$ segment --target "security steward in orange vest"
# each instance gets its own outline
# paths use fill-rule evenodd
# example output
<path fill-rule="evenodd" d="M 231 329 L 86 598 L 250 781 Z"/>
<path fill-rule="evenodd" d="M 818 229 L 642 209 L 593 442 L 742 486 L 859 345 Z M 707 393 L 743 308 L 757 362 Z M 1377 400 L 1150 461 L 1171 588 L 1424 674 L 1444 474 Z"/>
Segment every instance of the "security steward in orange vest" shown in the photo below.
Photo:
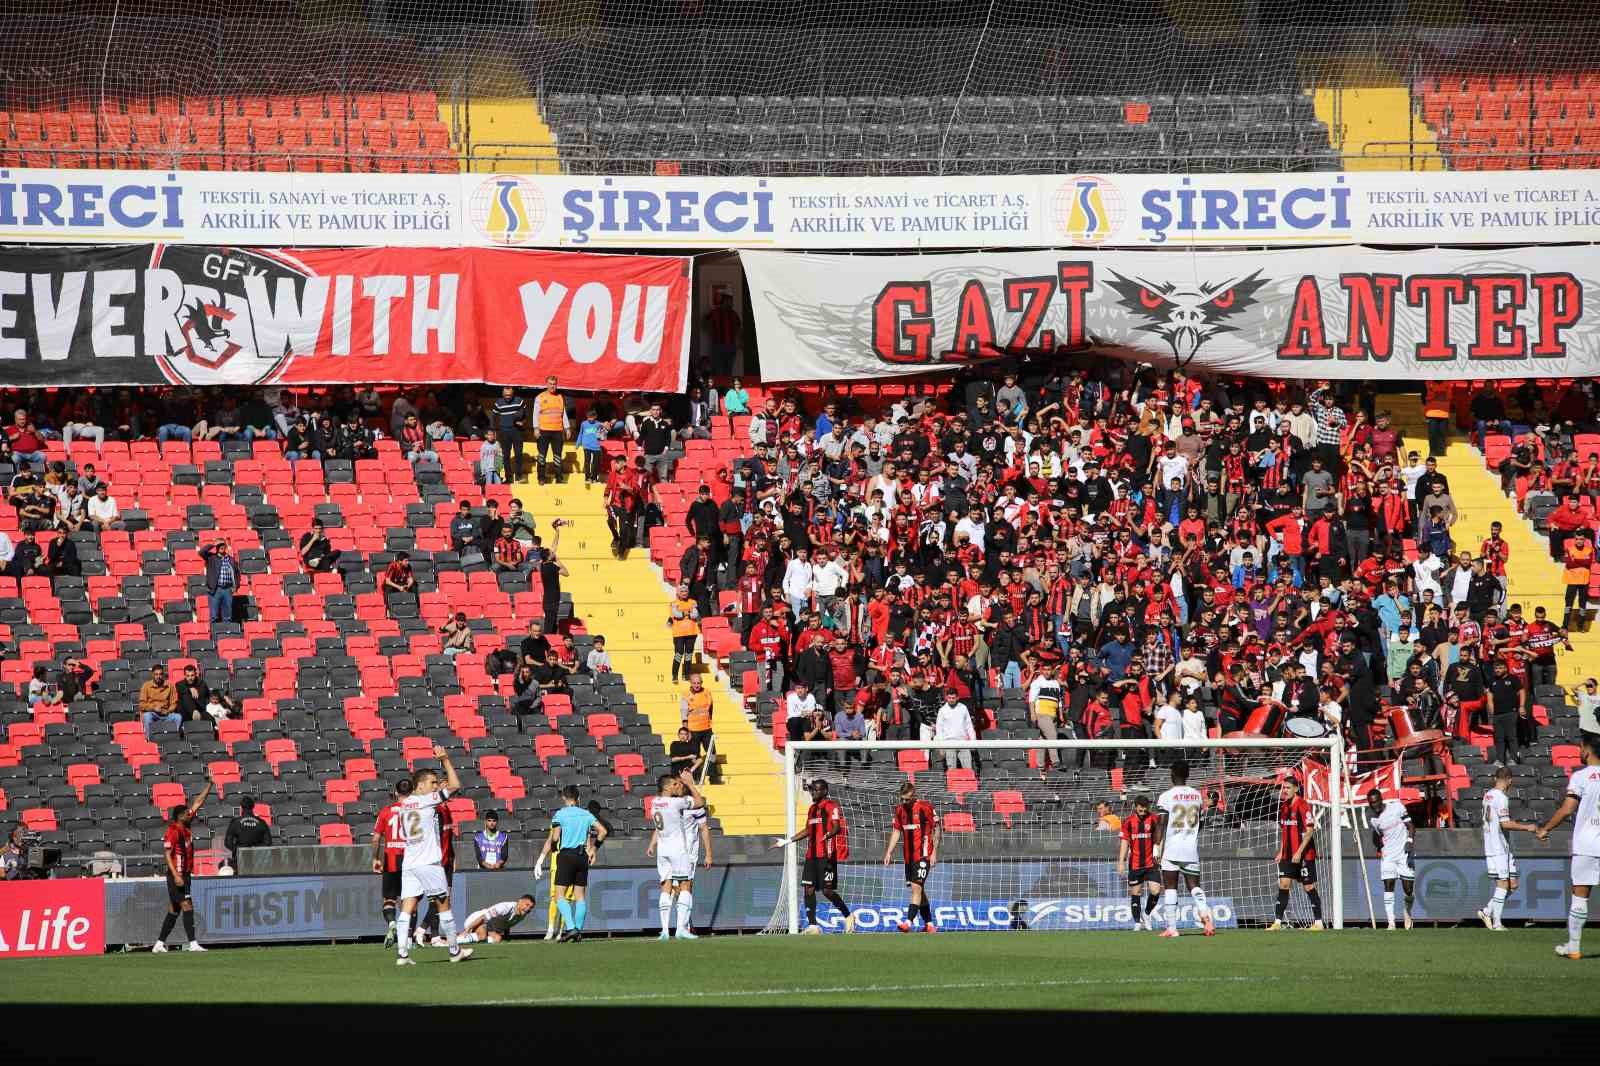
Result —
<path fill-rule="evenodd" d="M 681 699 L 682 725 L 690 731 L 695 754 L 704 757 L 710 745 L 713 734 L 713 694 L 705 689 L 702 675 L 694 674 L 689 677 L 690 688 Z"/>

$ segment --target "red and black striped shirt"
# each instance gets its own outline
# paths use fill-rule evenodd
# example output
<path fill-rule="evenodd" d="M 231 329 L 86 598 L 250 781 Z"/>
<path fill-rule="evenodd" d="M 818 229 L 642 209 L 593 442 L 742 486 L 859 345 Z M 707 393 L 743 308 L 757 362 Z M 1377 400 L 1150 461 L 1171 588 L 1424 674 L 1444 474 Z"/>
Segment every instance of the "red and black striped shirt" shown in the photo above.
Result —
<path fill-rule="evenodd" d="M 1148 868 L 1155 865 L 1154 852 L 1154 827 L 1158 818 L 1153 811 L 1142 816 L 1135 813 L 1124 816 L 1120 830 L 1122 838 L 1128 847 L 1128 868 L 1130 872 Z"/>
<path fill-rule="evenodd" d="M 1281 848 L 1280 861 L 1293 861 L 1297 850 L 1312 836 L 1314 830 L 1311 807 L 1305 798 L 1298 796 L 1280 801 L 1279 817 L 1281 836 Z M 1317 858 L 1314 838 L 1305 844 L 1305 850 L 1301 857 L 1301 861 L 1313 861 Z"/>
<path fill-rule="evenodd" d="M 836 838 L 828 836 L 843 819 L 838 803 L 830 798 L 810 804 L 807 816 L 807 845 L 806 858 L 836 858 Z"/>
<path fill-rule="evenodd" d="M 164 837 L 164 852 L 179 875 L 187 878 L 193 869 L 193 849 L 192 830 L 186 826 L 176 823 L 170 823 Z"/>
<path fill-rule="evenodd" d="M 933 846 L 933 834 L 939 823 L 939 818 L 933 807 L 927 801 L 919 800 L 911 804 L 898 804 L 895 809 L 893 828 L 902 834 L 904 858 L 908 864 L 931 858 Z"/>

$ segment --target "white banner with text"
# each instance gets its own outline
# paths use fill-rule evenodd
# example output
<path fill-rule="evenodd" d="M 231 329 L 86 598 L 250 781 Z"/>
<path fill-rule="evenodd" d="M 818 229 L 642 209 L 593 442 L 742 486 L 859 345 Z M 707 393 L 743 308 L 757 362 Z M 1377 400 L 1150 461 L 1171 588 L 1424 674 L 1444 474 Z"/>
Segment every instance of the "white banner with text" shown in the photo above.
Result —
<path fill-rule="evenodd" d="M 414 175 L 13 169 L 0 172 L 0 240 L 198 243 L 267 246 L 444 246 L 861 249 L 1018 248 L 1039 246 L 1190 247 L 1337 244 L 1422 245 L 1524 244 L 1600 241 L 1600 171 L 1147 175 L 1029 175 L 980 177 L 806 178 L 629 177 L 491 174 Z"/>
<path fill-rule="evenodd" d="M 1379 251 L 1363 248 L 1210 253 L 1202 256 L 1143 251 L 1075 250 L 884 256 L 852 256 L 761 251 L 741 253 L 756 322 L 763 380 L 856 380 L 947 370 L 1006 356 L 1094 351 L 1218 372 L 1283 378 L 1420 379 L 1575 377 L 1600 374 L 1600 253 L 1589 247 L 1488 250 Z"/>

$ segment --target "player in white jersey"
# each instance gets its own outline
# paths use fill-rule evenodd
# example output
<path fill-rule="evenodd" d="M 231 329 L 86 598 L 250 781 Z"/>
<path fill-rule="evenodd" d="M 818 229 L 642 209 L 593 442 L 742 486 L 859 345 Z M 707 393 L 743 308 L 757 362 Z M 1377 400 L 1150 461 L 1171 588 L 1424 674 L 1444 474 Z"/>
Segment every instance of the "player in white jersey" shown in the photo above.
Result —
<path fill-rule="evenodd" d="M 660 940 L 671 939 L 670 924 L 674 908 L 677 914 L 676 936 L 680 939 L 697 939 L 691 930 L 692 890 L 700 824 L 695 811 L 704 811 L 705 801 L 695 784 L 692 772 L 684 770 L 678 776 L 662 775 L 658 782 L 658 794 L 653 803 L 651 816 L 655 827 L 646 854 L 656 856 L 660 883 L 658 902 L 661 924 Z"/>
<path fill-rule="evenodd" d="M 1396 928 L 1394 907 L 1396 880 L 1402 884 L 1404 893 L 1403 922 L 1405 929 L 1413 929 L 1412 911 L 1415 893 L 1415 874 L 1412 855 L 1415 836 L 1414 826 L 1405 805 L 1398 800 L 1385 800 L 1377 788 L 1368 792 L 1369 820 L 1380 857 L 1380 876 L 1383 886 L 1383 901 L 1388 931 Z"/>
<path fill-rule="evenodd" d="M 409 954 L 411 944 L 410 927 L 420 899 L 425 896 L 437 901 L 441 933 L 450 951 L 450 962 L 459 962 L 471 956 L 471 948 L 460 948 L 444 869 L 439 809 L 460 786 L 460 781 L 445 749 L 436 745 L 433 750 L 445 770 L 444 778 L 429 768 L 414 773 L 412 793 L 395 805 L 395 814 L 405 846 L 401 882 L 401 909 L 397 919 L 398 966 L 415 965 Z"/>
<path fill-rule="evenodd" d="M 1205 806 L 1204 793 L 1188 785 L 1189 766 L 1185 760 L 1180 759 L 1171 766 L 1172 787 L 1159 797 L 1157 804 L 1165 816 L 1157 822 L 1155 847 L 1162 868 L 1163 898 L 1167 927 L 1161 937 L 1177 937 L 1177 884 L 1181 873 L 1193 899 L 1206 936 L 1213 936 L 1216 928 L 1200 882 L 1198 846 L 1201 819 Z"/>
<path fill-rule="evenodd" d="M 1484 793 L 1482 814 L 1485 858 L 1489 873 L 1495 884 L 1491 899 L 1477 914 L 1487 928 L 1496 931 L 1504 931 L 1501 917 L 1506 899 L 1518 886 L 1518 871 L 1507 837 L 1509 831 L 1536 832 L 1537 826 L 1512 820 L 1509 813 L 1509 792 L 1512 780 L 1510 767 L 1500 767 L 1494 773 L 1492 786 Z"/>
<path fill-rule="evenodd" d="M 1568 942 L 1555 948 L 1557 954 L 1572 960 L 1581 959 L 1581 935 L 1588 916 L 1590 895 L 1595 886 L 1600 883 L 1600 738 L 1584 732 L 1580 742 L 1585 764 L 1570 776 L 1567 794 L 1560 808 L 1535 832 L 1541 841 L 1568 818 L 1575 816 L 1571 847 L 1571 871 L 1572 893 L 1568 917 Z"/>
<path fill-rule="evenodd" d="M 463 943 L 485 942 L 498 943 L 509 936 L 510 929 L 519 923 L 533 910 L 536 901 L 532 895 L 524 895 L 515 900 L 507 900 L 473 912 L 466 919 L 460 939 Z"/>

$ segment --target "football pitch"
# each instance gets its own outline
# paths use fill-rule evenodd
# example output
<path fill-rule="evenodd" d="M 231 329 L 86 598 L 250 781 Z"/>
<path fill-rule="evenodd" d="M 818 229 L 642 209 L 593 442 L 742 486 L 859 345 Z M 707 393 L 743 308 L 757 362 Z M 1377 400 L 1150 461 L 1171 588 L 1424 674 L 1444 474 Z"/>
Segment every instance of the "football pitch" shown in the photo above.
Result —
<path fill-rule="evenodd" d="M 204 954 L 139 952 L 91 958 L 19 960 L 4 965 L 0 1005 L 133 1005 L 159 1003 L 234 1005 L 453 1005 L 483 1007 L 910 1008 L 1099 1012 L 1302 1014 L 1393 1014 L 1571 1018 L 1574 1005 L 1592 1003 L 1600 992 L 1600 942 L 1576 963 L 1553 955 L 1560 930 L 1441 929 L 1406 932 L 1222 931 L 1214 939 L 1188 933 L 1175 942 L 1136 932 L 911 934 L 802 937 L 705 937 L 696 942 L 596 938 L 572 945 L 528 941 L 476 946 L 474 959 L 450 966 L 443 948 L 417 949 L 415 967 L 396 968 L 393 951 L 376 944 L 218 948 Z"/>

